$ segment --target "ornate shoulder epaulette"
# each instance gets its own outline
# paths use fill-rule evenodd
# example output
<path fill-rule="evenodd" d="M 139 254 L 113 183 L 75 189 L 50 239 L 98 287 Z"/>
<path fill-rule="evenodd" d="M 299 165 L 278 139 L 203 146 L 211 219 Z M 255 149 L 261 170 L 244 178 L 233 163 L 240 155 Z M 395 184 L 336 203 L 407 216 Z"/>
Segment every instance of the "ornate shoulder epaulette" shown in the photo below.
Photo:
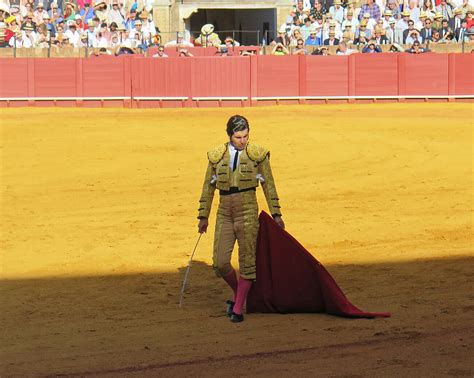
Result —
<path fill-rule="evenodd" d="M 259 163 L 263 161 L 267 156 L 269 153 L 269 151 L 263 147 L 252 143 L 248 143 L 246 148 L 247 154 L 250 159 Z"/>
<path fill-rule="evenodd" d="M 222 144 L 207 152 L 207 155 L 210 162 L 214 164 L 218 163 L 223 157 L 225 152 L 227 148 L 227 144 Z"/>

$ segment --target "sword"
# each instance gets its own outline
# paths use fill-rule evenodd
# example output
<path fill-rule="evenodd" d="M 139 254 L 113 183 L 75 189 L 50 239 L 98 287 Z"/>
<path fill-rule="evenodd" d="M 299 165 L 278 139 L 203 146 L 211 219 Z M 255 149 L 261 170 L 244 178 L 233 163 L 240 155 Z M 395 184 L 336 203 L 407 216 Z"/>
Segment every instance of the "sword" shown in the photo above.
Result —
<path fill-rule="evenodd" d="M 185 289 L 189 272 L 192 264 L 193 257 L 198 245 L 200 240 L 202 236 L 202 233 L 200 233 L 194 248 L 191 255 L 185 274 L 182 286 L 179 304 L 179 306 L 181 309 L 184 296 Z"/>

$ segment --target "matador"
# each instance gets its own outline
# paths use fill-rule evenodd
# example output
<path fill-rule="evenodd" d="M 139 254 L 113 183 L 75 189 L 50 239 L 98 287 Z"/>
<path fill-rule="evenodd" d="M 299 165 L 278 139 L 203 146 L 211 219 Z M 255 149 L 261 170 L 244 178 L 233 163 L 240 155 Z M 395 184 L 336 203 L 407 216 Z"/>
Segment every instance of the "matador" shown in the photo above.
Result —
<path fill-rule="evenodd" d="M 213 252 L 213 267 L 218 277 L 222 277 L 234 292 L 233 300 L 227 300 L 227 314 L 232 322 L 243 322 L 243 308 L 252 283 L 256 278 L 256 248 L 258 229 L 258 205 L 256 197 L 256 188 L 261 184 L 271 214 L 276 222 L 283 228 L 285 227 L 281 214 L 278 195 L 276 189 L 269 161 L 270 155 L 269 151 L 258 145 L 249 142 L 249 124 L 246 118 L 239 115 L 234 115 L 228 121 L 226 129 L 229 141 L 218 146 L 207 153 L 208 163 L 201 196 L 199 202 L 199 217 L 198 231 L 202 233 L 207 231 L 209 217 L 215 190 L 219 190 L 219 203 L 217 214 Z M 231 264 L 231 255 L 237 239 L 239 250 L 239 280 Z"/>

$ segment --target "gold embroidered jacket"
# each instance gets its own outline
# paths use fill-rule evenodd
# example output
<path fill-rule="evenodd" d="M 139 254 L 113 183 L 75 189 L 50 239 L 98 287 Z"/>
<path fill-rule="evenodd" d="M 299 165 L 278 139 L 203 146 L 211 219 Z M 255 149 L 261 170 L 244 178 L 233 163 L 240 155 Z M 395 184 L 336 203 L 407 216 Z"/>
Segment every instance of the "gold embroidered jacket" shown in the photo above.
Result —
<path fill-rule="evenodd" d="M 207 154 L 209 162 L 206 172 L 201 196 L 199 201 L 200 205 L 198 218 L 208 218 L 210 213 L 212 203 L 215 189 L 227 191 L 232 187 L 238 187 L 239 190 L 255 188 L 261 183 L 268 206 L 269 210 L 272 215 L 281 215 L 279 200 L 272 173 L 269 160 L 269 151 L 262 147 L 249 142 L 240 155 L 240 161 L 238 169 L 233 173 L 230 168 L 230 163 L 229 142 L 216 147 Z"/>

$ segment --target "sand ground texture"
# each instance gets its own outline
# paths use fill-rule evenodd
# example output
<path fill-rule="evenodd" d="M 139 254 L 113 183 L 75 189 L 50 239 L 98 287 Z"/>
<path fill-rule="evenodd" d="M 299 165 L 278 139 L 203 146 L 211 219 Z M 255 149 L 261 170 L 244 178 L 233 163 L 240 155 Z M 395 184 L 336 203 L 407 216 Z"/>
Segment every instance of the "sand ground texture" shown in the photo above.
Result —
<path fill-rule="evenodd" d="M 1 308 L 0 375 L 185 376 L 375 376 L 474 376 L 473 350 L 474 278 L 473 215 L 473 104 L 448 104 L 393 104 L 302 106 L 241 109 L 155 110 L 17 109 L 1 110 L 1 253 L 0 302 Z M 250 314 L 242 324 L 231 324 L 224 314 L 224 302 L 231 294 L 210 268 L 213 230 L 204 236 L 197 250 L 183 309 L 177 307 L 184 270 L 197 237 L 197 208 L 206 162 L 205 152 L 225 139 L 224 126 L 228 117 L 236 112 L 246 115 L 251 123 L 251 139 L 272 151 L 272 166 L 288 231 L 328 268 L 352 302 L 365 310 L 393 312 L 392 319 L 354 320 L 319 314 Z M 259 190 L 260 207 L 267 208 Z M 215 205 L 210 222 L 214 227 Z"/>

